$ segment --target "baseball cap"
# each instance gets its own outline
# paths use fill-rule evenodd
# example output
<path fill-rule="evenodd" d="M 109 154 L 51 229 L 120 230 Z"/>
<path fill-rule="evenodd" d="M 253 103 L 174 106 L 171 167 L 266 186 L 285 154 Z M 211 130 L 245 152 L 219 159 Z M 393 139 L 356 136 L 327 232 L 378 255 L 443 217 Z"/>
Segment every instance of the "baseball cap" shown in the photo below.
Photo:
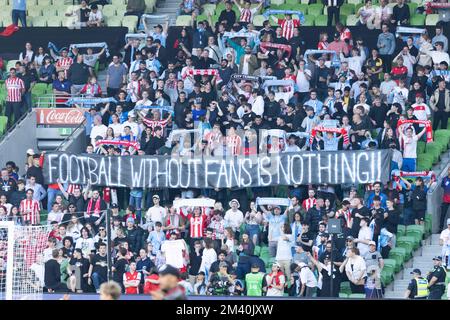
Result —
<path fill-rule="evenodd" d="M 417 269 L 415 269 L 409 274 L 417 274 L 421 275 L 421 270 L 416 268 Z"/>
<path fill-rule="evenodd" d="M 29 155 L 34 155 L 35 154 L 34 150 L 30 148 L 31 149 L 29 149 L 25 152 Z"/>
<path fill-rule="evenodd" d="M 273 206 L 274 209 L 280 209 L 282 208 L 278 205 Z"/>
<path fill-rule="evenodd" d="M 228 267 L 227 263 L 225 262 L 220 262 L 219 264 L 219 268 L 226 267 Z"/>
<path fill-rule="evenodd" d="M 130 217 L 129 218 L 128 217 L 126 221 L 127 223 L 130 222 L 134 224 L 135 221 L 134 218 Z"/>
<path fill-rule="evenodd" d="M 375 241 L 371 241 L 370 240 L 369 245 L 375 245 L 376 247 L 376 242 Z"/>
<path fill-rule="evenodd" d="M 152 200 L 154 198 L 156 198 L 160 199 L 159 195 L 156 194 L 152 196 Z"/>
<path fill-rule="evenodd" d="M 441 256 L 437 256 L 435 257 L 431 260 L 435 260 L 442 261 L 442 257 Z"/>
<path fill-rule="evenodd" d="M 164 264 L 166 265 L 161 266 L 158 272 L 160 276 L 168 275 L 172 275 L 177 277 L 177 279 L 180 275 L 179 270 L 176 268 L 168 264 Z"/>
<path fill-rule="evenodd" d="M 415 98 L 419 97 L 423 97 L 422 93 L 418 92 L 417 92 L 415 96 L 417 97 Z"/>
<path fill-rule="evenodd" d="M 178 235 L 179 234 L 178 230 L 174 229 L 171 231 L 170 230 L 170 235 L 174 235 L 172 234 Z"/>
<path fill-rule="evenodd" d="M 349 236 L 345 239 L 348 240 L 352 240 L 353 242 L 354 238 L 353 236 Z"/>
<path fill-rule="evenodd" d="M 260 268 L 260 267 L 257 263 L 253 263 L 251 266 L 251 268 L 256 268 L 254 269 L 259 268 Z"/>
<path fill-rule="evenodd" d="M 155 24 L 154 28 L 158 28 L 163 29 L 162 25 L 160 24 L 156 25 Z"/>
<path fill-rule="evenodd" d="M 276 267 L 281 268 L 280 264 L 276 262 L 275 262 L 271 265 L 274 266 L 278 266 Z"/>

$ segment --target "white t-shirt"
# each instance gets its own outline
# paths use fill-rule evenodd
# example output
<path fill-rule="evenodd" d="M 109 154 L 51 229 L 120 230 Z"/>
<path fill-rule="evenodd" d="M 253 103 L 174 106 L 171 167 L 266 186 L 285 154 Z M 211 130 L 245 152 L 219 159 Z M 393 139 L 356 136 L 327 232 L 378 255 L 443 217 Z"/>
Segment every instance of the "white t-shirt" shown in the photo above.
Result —
<path fill-rule="evenodd" d="M 76 241 L 76 245 L 75 248 L 77 249 L 81 249 L 83 256 L 88 256 L 91 252 L 91 251 L 95 249 L 94 239 L 90 238 L 85 239 L 81 237 Z"/>
<path fill-rule="evenodd" d="M 172 240 L 164 241 L 161 246 L 161 252 L 165 254 L 166 264 L 169 264 L 177 268 L 182 268 L 184 265 L 183 250 L 185 250 L 186 249 L 184 240 L 179 239 L 177 240 Z"/>
<path fill-rule="evenodd" d="M 153 206 L 149 208 L 146 214 L 146 218 L 147 220 L 151 220 L 154 223 L 158 221 L 162 223 L 166 215 L 166 209 L 163 207 L 161 206 L 157 207 Z"/>
<path fill-rule="evenodd" d="M 95 147 L 95 138 L 98 136 L 102 136 L 100 137 L 104 138 L 106 137 L 107 127 L 103 124 L 99 126 L 93 126 L 91 132 L 90 136 L 91 140 L 91 142 Z"/>
<path fill-rule="evenodd" d="M 116 137 L 120 137 L 123 131 L 123 125 L 119 123 L 116 124 L 114 123 L 110 124 L 107 126 L 112 128 L 114 132 L 114 136 Z"/>
<path fill-rule="evenodd" d="M 305 74 L 311 77 L 311 71 L 307 69 L 303 71 L 304 72 L 299 71 L 296 76 L 296 80 L 298 91 L 299 92 L 309 92 L 310 88 L 310 83 L 307 79 L 305 75 Z"/>
<path fill-rule="evenodd" d="M 212 248 L 208 249 L 206 247 L 203 251 L 202 256 L 202 260 L 201 265 L 199 269 L 201 271 L 203 271 L 208 274 L 211 266 L 216 260 L 217 262 L 217 255 L 216 251 Z"/>
<path fill-rule="evenodd" d="M 225 214 L 224 219 L 227 226 L 232 228 L 234 232 L 235 231 L 240 228 L 240 227 L 244 220 L 244 216 L 242 212 L 239 210 L 234 211 L 230 208 Z"/>
<path fill-rule="evenodd" d="M 51 211 L 48 213 L 47 222 L 49 224 L 53 221 L 60 223 L 62 218 L 62 213 L 60 212 L 55 212 Z"/>
<path fill-rule="evenodd" d="M 98 9 L 96 13 L 95 14 L 92 10 L 89 14 L 89 21 L 101 21 L 103 18 L 102 12 L 99 10 Z"/>
<path fill-rule="evenodd" d="M 443 246 L 450 246 L 450 231 L 447 227 L 447 229 L 443 230 L 440 235 L 440 240 L 444 241 L 443 242 Z"/>
<path fill-rule="evenodd" d="M 131 128 L 131 132 L 132 132 L 134 137 L 138 136 L 139 132 L 139 127 L 138 123 L 134 122 L 131 122 L 127 120 L 122 125 L 122 132 L 120 133 L 124 134 L 124 128 L 125 126 L 129 126 Z"/>
<path fill-rule="evenodd" d="M 302 267 L 299 275 L 300 277 L 301 282 L 306 284 L 306 286 L 312 288 L 317 287 L 317 280 L 313 273 L 309 267 Z"/>
<path fill-rule="evenodd" d="M 373 237 L 371 229 L 368 227 L 364 227 L 366 228 L 361 228 L 358 234 L 358 239 L 361 240 L 368 240 L 368 241 L 372 240 L 372 236 Z M 367 244 L 358 242 L 357 247 L 359 249 L 361 258 L 362 257 L 366 255 L 365 254 L 369 251 L 369 245 Z"/>
<path fill-rule="evenodd" d="M 42 287 L 45 287 L 45 283 L 44 278 L 45 278 L 44 273 L 45 275 L 44 270 L 45 270 L 44 265 L 35 263 L 33 263 L 30 268 L 30 270 L 34 271 L 36 277 L 39 281 Z"/>
<path fill-rule="evenodd" d="M 51 258 L 52 260 L 52 251 L 56 248 L 46 248 L 45 250 L 44 248 L 43 255 L 43 261 L 44 263 L 50 260 Z"/>
<path fill-rule="evenodd" d="M 418 140 L 417 135 L 414 135 L 410 138 L 406 136 L 403 137 L 404 146 L 403 157 L 406 158 L 417 158 L 417 142 Z"/>

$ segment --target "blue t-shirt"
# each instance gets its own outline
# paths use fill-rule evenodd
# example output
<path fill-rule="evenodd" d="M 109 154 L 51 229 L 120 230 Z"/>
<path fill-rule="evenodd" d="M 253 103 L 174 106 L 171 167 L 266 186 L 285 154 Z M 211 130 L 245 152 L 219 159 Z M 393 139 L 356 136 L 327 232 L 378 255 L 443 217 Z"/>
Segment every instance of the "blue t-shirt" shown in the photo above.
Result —
<path fill-rule="evenodd" d="M 192 110 L 193 120 L 195 121 L 200 120 L 200 118 L 206 115 L 206 110 L 203 109 L 199 110 L 194 110 L 196 109 Z"/>
<path fill-rule="evenodd" d="M 53 81 L 52 88 L 62 92 L 65 92 L 70 93 L 71 83 L 69 80 L 65 80 L 62 82 L 59 80 L 57 79 Z"/>
<path fill-rule="evenodd" d="M 12 0 L 12 6 L 13 10 L 17 10 L 26 11 L 26 0 Z"/>

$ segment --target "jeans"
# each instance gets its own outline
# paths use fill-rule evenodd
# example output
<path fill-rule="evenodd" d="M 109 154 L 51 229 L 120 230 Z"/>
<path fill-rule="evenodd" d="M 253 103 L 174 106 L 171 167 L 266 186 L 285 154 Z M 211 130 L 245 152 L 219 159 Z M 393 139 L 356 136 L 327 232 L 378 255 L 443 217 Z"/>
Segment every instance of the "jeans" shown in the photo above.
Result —
<path fill-rule="evenodd" d="M 439 129 L 439 123 L 440 125 L 440 129 L 447 129 L 449 113 L 442 110 L 439 110 L 435 112 L 433 116 L 433 130 L 435 130 Z"/>
<path fill-rule="evenodd" d="M 327 25 L 328 27 L 332 26 L 333 17 L 334 15 L 335 23 L 336 25 L 339 21 L 340 9 L 339 7 L 329 6 L 331 7 L 327 7 L 327 12 L 328 16 L 327 21 Z"/>
<path fill-rule="evenodd" d="M 7 100 L 6 105 L 5 116 L 8 117 L 8 128 L 9 128 L 15 124 L 20 118 L 22 114 L 22 102 L 8 102 Z M 12 117 L 14 114 L 14 118 Z"/>
<path fill-rule="evenodd" d="M 91 277 L 94 286 L 97 291 L 100 289 L 100 285 L 108 280 L 104 278 L 101 275 L 96 272 L 94 272 Z"/>
<path fill-rule="evenodd" d="M 129 205 L 134 206 L 136 210 L 137 223 L 141 224 L 141 211 L 142 197 L 135 197 L 130 195 L 129 201 Z"/>
<path fill-rule="evenodd" d="M 32 106 L 32 98 L 31 91 L 27 91 L 23 96 L 23 104 L 22 106 L 23 114 L 31 110 Z"/>
<path fill-rule="evenodd" d="M 275 257 L 276 256 L 278 241 L 269 241 L 269 246 L 268 244 L 269 249 L 269 253 L 271 257 Z"/>
<path fill-rule="evenodd" d="M 52 207 L 53 202 L 57 195 L 63 195 L 61 191 L 61 190 L 58 189 L 48 188 L 47 193 L 47 208 L 48 212 L 50 212 Z"/>
<path fill-rule="evenodd" d="M 26 11 L 20 10 L 12 10 L 12 18 L 13 24 L 18 26 L 19 19 L 22 25 L 22 27 L 26 27 Z"/>

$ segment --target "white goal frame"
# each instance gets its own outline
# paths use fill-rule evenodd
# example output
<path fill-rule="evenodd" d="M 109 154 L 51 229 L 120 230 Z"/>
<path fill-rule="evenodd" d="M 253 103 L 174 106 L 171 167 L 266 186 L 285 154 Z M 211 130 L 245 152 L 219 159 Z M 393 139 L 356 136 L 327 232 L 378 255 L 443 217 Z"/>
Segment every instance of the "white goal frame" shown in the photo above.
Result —
<path fill-rule="evenodd" d="M 8 240 L 7 251 L 6 277 L 5 292 L 5 300 L 13 300 L 13 284 L 14 252 L 14 248 L 15 240 L 14 236 L 15 226 L 13 221 L 0 221 L 0 229 L 6 229 L 8 233 L 7 242 Z"/>

